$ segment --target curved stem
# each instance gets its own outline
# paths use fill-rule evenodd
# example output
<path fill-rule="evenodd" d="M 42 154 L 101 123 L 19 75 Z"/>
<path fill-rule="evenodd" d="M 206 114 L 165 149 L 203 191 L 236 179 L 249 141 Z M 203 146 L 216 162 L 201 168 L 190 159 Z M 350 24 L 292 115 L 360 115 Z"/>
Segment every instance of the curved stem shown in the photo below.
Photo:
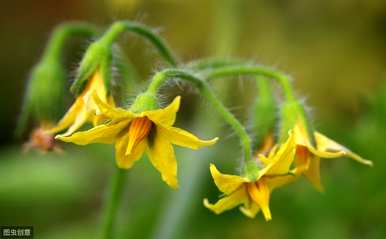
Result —
<path fill-rule="evenodd" d="M 121 200 L 123 192 L 123 187 L 124 187 L 127 174 L 127 171 L 116 167 L 115 166 L 115 170 L 110 187 L 109 197 L 107 200 L 105 207 L 105 213 L 103 217 L 103 221 L 101 239 L 108 239 L 113 238 L 113 234 L 114 232 L 113 227 L 117 214 Z"/>
<path fill-rule="evenodd" d="M 152 81 L 149 86 L 147 92 L 153 94 L 157 94 L 159 88 L 167 81 L 169 77 L 176 77 L 190 82 L 199 89 L 201 94 L 206 98 L 238 135 L 240 139 L 244 152 L 245 161 L 251 160 L 251 144 L 250 139 L 245 129 L 242 125 L 227 109 L 216 96 L 207 82 L 201 79 L 197 76 L 185 70 L 177 69 L 167 69 L 158 73 L 154 76 Z"/>
<path fill-rule="evenodd" d="M 281 84 L 283 91 L 286 100 L 291 100 L 295 99 L 289 77 L 283 73 L 270 69 L 266 67 L 253 65 L 247 65 L 233 65 L 229 66 L 221 67 L 214 69 L 207 74 L 206 79 L 209 80 L 217 78 L 230 76 L 241 75 L 260 75 L 277 80 Z"/>
<path fill-rule="evenodd" d="M 203 71 L 205 70 L 209 70 L 221 67 L 236 65 L 239 65 L 245 63 L 245 62 L 238 60 L 231 59 L 213 58 L 209 58 L 207 59 L 203 59 L 195 61 L 188 63 L 187 67 L 191 68 L 191 69 Z"/>
<path fill-rule="evenodd" d="M 56 60 L 61 58 L 62 54 L 62 50 L 65 42 L 69 36 L 78 36 L 91 37 L 96 35 L 97 31 L 96 27 L 86 23 L 78 22 L 71 22 L 65 23 L 57 26 L 51 36 L 43 55 L 43 59 L 54 59 Z"/>
<path fill-rule="evenodd" d="M 101 39 L 106 42 L 106 44 L 112 45 L 119 35 L 125 31 L 129 31 L 137 34 L 145 38 L 151 42 L 155 46 L 162 56 L 170 65 L 175 66 L 177 65 L 177 61 L 172 52 L 167 46 L 167 44 L 156 34 L 149 28 L 141 24 L 135 22 L 127 21 L 118 21 L 113 24 Z"/>

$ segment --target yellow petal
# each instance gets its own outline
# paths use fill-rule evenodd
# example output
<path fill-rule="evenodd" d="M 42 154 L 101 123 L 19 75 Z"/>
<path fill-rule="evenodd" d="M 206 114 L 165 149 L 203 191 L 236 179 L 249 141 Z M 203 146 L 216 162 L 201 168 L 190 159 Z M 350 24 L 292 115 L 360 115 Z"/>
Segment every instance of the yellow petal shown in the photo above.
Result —
<path fill-rule="evenodd" d="M 148 153 L 150 160 L 155 168 L 161 173 L 163 179 L 170 187 L 174 188 L 178 188 L 177 171 L 177 164 L 173 147 L 169 141 L 167 137 L 160 132 L 157 127 L 154 131 L 155 131 L 153 137 L 154 137 L 152 142 L 148 144 Z"/>
<path fill-rule="evenodd" d="M 100 69 L 98 68 L 95 72 L 90 80 L 90 90 L 92 90 L 96 92 L 96 93 L 99 97 L 100 98 L 105 101 L 107 100 L 107 92 L 104 80 L 103 79 L 103 75 Z"/>
<path fill-rule="evenodd" d="M 114 143 L 118 134 L 129 124 L 129 120 L 121 121 L 117 123 L 106 124 L 97 126 L 89 130 L 75 133 L 71 136 L 67 136 L 59 135 L 54 138 L 56 138 L 66 142 L 71 142 L 80 145 L 84 145 L 92 143 L 103 143 L 110 144 Z"/>
<path fill-rule="evenodd" d="M 294 135 L 290 132 L 287 141 L 279 147 L 275 154 L 270 154 L 270 158 L 266 159 L 265 160 L 263 155 L 259 155 L 265 162 L 269 162 L 269 164 L 261 170 L 260 170 L 258 179 L 264 175 L 276 175 L 285 174 L 289 172 L 290 168 L 291 165 L 294 160 L 296 147 L 294 139 Z"/>
<path fill-rule="evenodd" d="M 304 173 L 306 177 L 311 183 L 319 192 L 323 192 L 324 190 L 321 182 L 320 171 L 320 158 L 318 157 L 313 157 L 310 159 L 310 163 L 307 171 Z"/>
<path fill-rule="evenodd" d="M 115 106 L 102 101 L 98 96 L 99 95 L 94 94 L 93 97 L 95 103 L 99 109 L 100 113 L 111 119 L 116 120 L 120 120 L 126 118 L 131 119 L 135 117 L 135 115 L 131 112 Z"/>
<path fill-rule="evenodd" d="M 74 122 L 72 124 L 67 130 L 66 132 L 61 135 L 65 136 L 68 136 L 72 134 L 85 124 L 92 116 L 91 114 L 84 109 L 82 109 L 77 115 Z"/>
<path fill-rule="evenodd" d="M 129 138 L 128 134 L 126 134 L 121 137 L 118 138 L 115 144 L 115 157 L 118 168 L 127 169 L 131 168 L 136 161 L 140 159 L 144 152 L 147 146 L 147 142 L 146 139 L 145 139 L 140 142 L 132 149 L 131 154 L 127 155 L 126 152 L 127 147 Z"/>
<path fill-rule="evenodd" d="M 230 194 L 236 190 L 244 183 L 248 181 L 247 179 L 236 175 L 233 175 L 223 174 L 219 172 L 214 164 L 210 164 L 210 171 L 216 185 L 220 191 L 226 194 Z"/>
<path fill-rule="evenodd" d="M 186 131 L 179 128 L 166 126 L 157 125 L 157 129 L 164 135 L 168 138 L 170 142 L 176 145 L 184 147 L 193 149 L 197 149 L 201 147 L 208 146 L 212 145 L 216 143 L 218 139 L 217 137 L 211 140 L 202 140 L 190 133 Z"/>
<path fill-rule="evenodd" d="M 249 204 L 251 205 L 247 206 L 249 207 L 243 206 L 240 207 L 240 211 L 246 216 L 250 218 L 255 218 L 255 217 L 260 210 L 260 207 L 253 201 L 252 200 Z"/>
<path fill-rule="evenodd" d="M 143 112 L 143 114 L 149 118 L 149 119 L 157 124 L 159 124 L 169 126 L 173 125 L 176 119 L 176 114 L 179 109 L 180 103 L 180 96 L 176 96 L 173 102 L 166 107 L 162 109 L 160 109 L 149 111 Z"/>
<path fill-rule="evenodd" d="M 270 190 L 272 191 L 277 188 L 293 182 L 299 178 L 298 176 L 290 174 L 286 175 L 274 176 L 265 176 L 264 179 Z"/>
<path fill-rule="evenodd" d="M 293 129 L 294 139 L 296 145 L 310 146 L 310 139 L 307 131 L 304 125 L 300 120 L 294 127 Z"/>
<path fill-rule="evenodd" d="M 222 198 L 214 204 L 208 203 L 210 202 L 206 199 L 205 198 L 203 202 L 205 207 L 206 207 L 212 211 L 217 214 L 219 214 L 227 210 L 229 210 L 241 204 L 248 204 L 249 201 L 247 193 L 245 187 L 240 187 L 240 188 L 228 196 Z"/>
<path fill-rule="evenodd" d="M 372 161 L 366 160 L 351 151 L 345 147 L 332 140 L 320 133 L 316 132 L 314 133 L 317 146 L 317 150 L 313 148 L 309 150 L 313 152 L 313 153 L 322 158 L 331 158 L 342 157 L 346 156 L 351 158 L 363 164 L 367 165 L 372 166 Z"/>
<path fill-rule="evenodd" d="M 55 134 L 69 127 L 75 120 L 80 111 L 82 111 L 82 110 L 84 106 L 83 101 L 80 99 L 82 98 L 77 98 L 73 105 L 70 108 L 56 126 L 50 129 L 49 130 L 50 133 Z"/>
<path fill-rule="evenodd" d="M 92 124 L 94 127 L 104 123 L 105 122 L 109 120 L 108 118 L 107 118 L 103 115 L 91 115 L 91 118 L 90 116 Z"/>
<path fill-rule="evenodd" d="M 264 181 L 265 180 L 260 180 L 255 183 L 248 183 L 247 188 L 249 194 L 253 201 L 257 204 L 258 204 L 262 211 L 267 222 L 268 221 L 272 219 L 271 214 L 269 207 L 270 190 L 269 189 L 267 185 Z"/>

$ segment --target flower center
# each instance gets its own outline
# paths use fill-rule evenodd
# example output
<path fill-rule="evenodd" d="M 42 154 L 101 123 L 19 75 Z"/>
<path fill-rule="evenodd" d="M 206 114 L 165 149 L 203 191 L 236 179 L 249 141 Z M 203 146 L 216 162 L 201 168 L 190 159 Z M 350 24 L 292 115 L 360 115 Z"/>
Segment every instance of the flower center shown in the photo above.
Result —
<path fill-rule="evenodd" d="M 146 117 L 142 117 L 140 118 L 136 118 L 130 123 L 128 135 L 129 135 L 128 147 L 126 152 L 126 156 L 127 155 L 131 154 L 132 151 L 135 146 L 148 136 L 152 126 L 152 122 Z"/>

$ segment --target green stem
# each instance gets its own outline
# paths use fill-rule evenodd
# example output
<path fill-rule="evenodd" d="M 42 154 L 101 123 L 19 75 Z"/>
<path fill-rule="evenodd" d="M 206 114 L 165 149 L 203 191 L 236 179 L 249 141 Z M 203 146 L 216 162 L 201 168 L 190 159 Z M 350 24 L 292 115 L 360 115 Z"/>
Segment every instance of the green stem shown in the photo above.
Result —
<path fill-rule="evenodd" d="M 115 171 L 111 182 L 109 196 L 108 201 L 106 202 L 104 215 L 103 220 L 101 239 L 109 239 L 113 237 L 114 230 L 113 225 L 114 225 L 121 200 L 125 183 L 127 176 L 127 170 L 125 170 L 115 167 Z"/>
<path fill-rule="evenodd" d="M 253 148 L 256 149 L 260 146 L 264 137 L 273 131 L 275 123 L 276 117 L 276 103 L 274 95 L 271 89 L 268 81 L 265 77 L 261 76 L 257 76 L 256 79 L 257 96 L 254 104 L 252 113 L 251 122 L 252 129 L 254 133 L 254 143 Z"/>
<path fill-rule="evenodd" d="M 135 22 L 127 21 L 119 21 L 114 23 L 104 35 L 101 40 L 106 42 L 107 45 L 112 45 L 119 35 L 125 31 L 129 31 L 137 34 L 145 38 L 151 42 L 157 49 L 160 53 L 163 58 L 172 66 L 177 66 L 177 61 L 172 52 L 167 46 L 167 44 L 156 34 L 149 28 L 141 24 Z"/>
<path fill-rule="evenodd" d="M 289 77 L 283 73 L 270 69 L 266 67 L 253 65 L 241 65 L 237 66 L 233 65 L 231 66 L 226 66 L 221 68 L 221 67 L 214 69 L 208 73 L 206 78 L 207 80 L 224 77 L 230 76 L 245 75 L 260 75 L 277 80 L 281 84 L 285 99 L 288 100 L 293 100 L 295 99 Z"/>
<path fill-rule="evenodd" d="M 192 69 L 201 71 L 210 70 L 221 67 L 236 65 L 239 65 L 244 63 L 243 61 L 231 59 L 213 58 L 209 58 L 207 59 L 201 59 L 196 61 L 190 62 L 187 66 Z"/>
<path fill-rule="evenodd" d="M 73 36 L 78 36 L 91 37 L 96 35 L 97 33 L 96 27 L 86 23 L 78 22 L 70 22 L 62 24 L 55 28 L 55 29 L 51 36 L 47 46 L 43 54 L 43 59 L 51 59 L 56 60 L 62 58 L 62 51 L 65 43 L 68 37 Z"/>
<path fill-rule="evenodd" d="M 197 76 L 185 70 L 177 69 L 167 69 L 158 73 L 154 76 L 152 81 L 149 86 L 147 92 L 151 94 L 157 94 L 159 88 L 167 81 L 169 77 L 174 77 L 189 81 L 199 89 L 201 94 L 206 98 L 232 128 L 238 135 L 240 139 L 242 147 L 244 151 L 244 155 L 245 161 L 249 161 L 251 158 L 251 144 L 250 139 L 245 129 L 242 125 L 226 108 L 216 96 L 208 83 Z"/>

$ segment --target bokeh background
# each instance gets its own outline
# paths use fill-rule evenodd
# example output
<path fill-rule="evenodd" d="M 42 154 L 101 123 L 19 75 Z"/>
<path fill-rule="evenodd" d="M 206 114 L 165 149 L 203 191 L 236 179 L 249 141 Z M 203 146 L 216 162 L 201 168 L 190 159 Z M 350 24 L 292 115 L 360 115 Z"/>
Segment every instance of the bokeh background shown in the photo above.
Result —
<path fill-rule="evenodd" d="M 113 20 L 124 19 L 136 20 L 157 28 L 183 63 L 202 57 L 234 57 L 254 60 L 259 63 L 275 67 L 292 75 L 299 96 L 303 96 L 312 111 L 316 126 L 323 132 L 374 162 L 374 168 L 368 168 L 348 159 L 322 160 L 322 178 L 326 191 L 322 194 L 316 192 L 304 179 L 273 193 L 271 204 L 273 220 L 267 223 L 260 214 L 254 221 L 246 218 L 236 209 L 217 217 L 202 206 L 202 198 L 207 197 L 213 202 L 219 194 L 209 175 L 208 164 L 213 161 L 224 171 L 233 173 L 240 158 L 240 149 L 236 138 L 222 120 L 211 114 L 208 105 L 188 86 L 174 86 L 165 92 L 166 100 L 178 94 L 183 96 L 183 105 L 177 124 L 203 137 L 218 135 L 223 139 L 214 147 L 197 152 L 177 148 L 181 183 L 180 190 L 174 192 L 161 182 L 159 175 L 144 157 L 130 172 L 124 202 L 120 211 L 117 238 L 356 238 L 386 238 L 386 192 L 384 184 L 386 146 L 386 85 L 384 80 L 386 71 L 386 2 L 379 0 L 329 0 L 319 1 L 297 0 L 293 1 L 277 0 L 254 1 L 220 0 L 88 0 L 29 1 L 3 1 L 0 13 L 0 60 L 1 72 L 0 105 L 0 225 L 34 225 L 36 238 L 95 238 L 99 232 L 100 215 L 114 163 L 112 147 L 97 145 L 81 147 L 65 144 L 63 154 L 21 153 L 21 141 L 15 140 L 13 135 L 30 69 L 39 59 L 51 31 L 59 23 L 70 20 L 83 20 L 106 28 Z M 121 38 L 120 43 L 136 70 L 140 85 L 144 85 L 154 71 L 165 65 L 151 46 L 133 35 L 128 34 Z M 240 120 L 247 123 L 249 106 L 253 99 L 252 82 L 236 79 L 227 83 L 217 83 L 216 88 L 225 103 Z M 78 39 L 70 42 L 66 48 L 66 67 L 70 81 L 88 43 Z M 137 87 L 129 93 L 133 96 L 142 87 Z"/>

